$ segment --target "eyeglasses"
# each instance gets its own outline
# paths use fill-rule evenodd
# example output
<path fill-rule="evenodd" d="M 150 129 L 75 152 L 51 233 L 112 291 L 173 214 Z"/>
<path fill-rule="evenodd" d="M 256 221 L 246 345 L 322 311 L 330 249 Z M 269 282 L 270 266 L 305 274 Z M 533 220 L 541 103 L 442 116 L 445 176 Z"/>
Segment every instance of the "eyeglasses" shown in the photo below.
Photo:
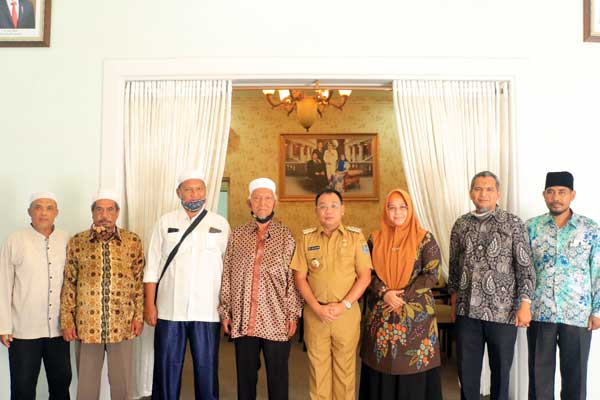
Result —
<path fill-rule="evenodd" d="M 320 211 L 324 211 L 330 208 L 331 209 L 336 210 L 340 208 L 341 206 L 342 205 L 338 203 L 334 203 L 329 205 L 325 204 L 319 204 L 316 208 Z"/>
<path fill-rule="evenodd" d="M 406 211 L 408 210 L 408 206 L 407 205 L 393 206 L 389 206 L 388 204 L 387 209 L 387 210 L 392 212 L 401 211 Z"/>

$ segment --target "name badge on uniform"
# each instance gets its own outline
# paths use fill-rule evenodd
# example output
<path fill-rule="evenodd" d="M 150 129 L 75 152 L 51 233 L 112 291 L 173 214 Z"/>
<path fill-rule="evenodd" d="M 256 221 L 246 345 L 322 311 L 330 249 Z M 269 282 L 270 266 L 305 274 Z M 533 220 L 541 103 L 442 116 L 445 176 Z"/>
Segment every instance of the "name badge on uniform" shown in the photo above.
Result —
<path fill-rule="evenodd" d="M 209 229 L 209 233 L 220 233 L 223 232 L 219 229 L 214 227 L 210 227 Z"/>
<path fill-rule="evenodd" d="M 363 253 L 365 254 L 369 254 L 369 248 L 367 244 L 366 243 L 362 245 Z"/>
<path fill-rule="evenodd" d="M 320 246 L 319 245 L 316 245 L 308 247 L 308 251 L 315 251 L 320 249 Z"/>
<path fill-rule="evenodd" d="M 167 231 L 167 233 L 170 233 L 179 232 L 179 229 L 177 228 L 169 227 Z"/>

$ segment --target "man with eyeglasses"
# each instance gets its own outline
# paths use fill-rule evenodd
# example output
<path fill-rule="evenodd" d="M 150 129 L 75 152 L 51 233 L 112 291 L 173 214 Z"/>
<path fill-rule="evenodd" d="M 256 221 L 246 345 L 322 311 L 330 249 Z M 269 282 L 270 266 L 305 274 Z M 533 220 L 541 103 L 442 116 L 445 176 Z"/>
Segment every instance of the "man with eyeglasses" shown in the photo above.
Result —
<path fill-rule="evenodd" d="M 452 229 L 451 236 L 448 289 L 451 295 L 451 318 L 456 319 L 458 368 L 462 400 L 480 400 L 480 380 L 484 350 L 487 344 L 491 374 L 491 400 L 508 400 L 509 379 L 518 327 L 528 327 L 531 319 L 530 305 L 535 285 L 535 277 L 526 227 L 520 218 L 502 209 L 497 203 L 500 198 L 499 180 L 492 172 L 485 171 L 475 174 L 471 182 L 470 194 L 475 210 L 458 218 Z"/>
<path fill-rule="evenodd" d="M 315 196 L 316 213 L 320 226 L 303 230 L 302 242 L 297 246 L 290 266 L 294 271 L 296 285 L 306 303 L 304 310 L 304 339 L 308 350 L 309 366 L 309 394 L 311 399 L 355 399 L 356 352 L 360 334 L 360 311 L 357 301 L 370 283 L 372 266 L 369 249 L 361 230 L 355 227 L 342 225 L 344 206 L 341 194 L 333 189 L 325 189 Z"/>

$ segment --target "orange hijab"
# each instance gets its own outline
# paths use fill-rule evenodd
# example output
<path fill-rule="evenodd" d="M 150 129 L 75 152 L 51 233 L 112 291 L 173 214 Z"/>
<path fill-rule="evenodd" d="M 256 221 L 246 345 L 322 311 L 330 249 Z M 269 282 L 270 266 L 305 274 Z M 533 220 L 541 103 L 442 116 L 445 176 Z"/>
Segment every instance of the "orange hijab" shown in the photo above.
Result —
<path fill-rule="evenodd" d="M 372 257 L 374 268 L 378 276 L 389 289 L 401 289 L 405 288 L 412 275 L 418 248 L 427 233 L 420 225 L 418 220 L 414 213 L 412 201 L 408 193 L 400 189 L 394 189 L 386 197 L 380 225 L 381 229 L 372 233 L 373 250 Z M 401 195 L 408 207 L 407 217 L 404 223 L 396 227 L 387 215 L 387 205 L 394 193 Z"/>

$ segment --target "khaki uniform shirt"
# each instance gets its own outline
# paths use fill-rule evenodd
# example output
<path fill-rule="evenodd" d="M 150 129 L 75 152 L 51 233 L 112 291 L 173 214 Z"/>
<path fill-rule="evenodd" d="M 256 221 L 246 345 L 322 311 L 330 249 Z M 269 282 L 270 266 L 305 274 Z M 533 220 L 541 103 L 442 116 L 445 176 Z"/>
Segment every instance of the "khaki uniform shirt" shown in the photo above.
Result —
<path fill-rule="evenodd" d="M 308 282 L 315 296 L 320 303 L 340 302 L 351 289 L 357 277 L 357 273 L 365 269 L 372 269 L 371 257 L 367 243 L 360 229 L 354 227 L 341 225 L 328 237 L 324 232 L 322 227 L 305 229 L 303 233 L 302 242 L 297 245 L 290 267 L 295 271 L 307 272 Z"/>

